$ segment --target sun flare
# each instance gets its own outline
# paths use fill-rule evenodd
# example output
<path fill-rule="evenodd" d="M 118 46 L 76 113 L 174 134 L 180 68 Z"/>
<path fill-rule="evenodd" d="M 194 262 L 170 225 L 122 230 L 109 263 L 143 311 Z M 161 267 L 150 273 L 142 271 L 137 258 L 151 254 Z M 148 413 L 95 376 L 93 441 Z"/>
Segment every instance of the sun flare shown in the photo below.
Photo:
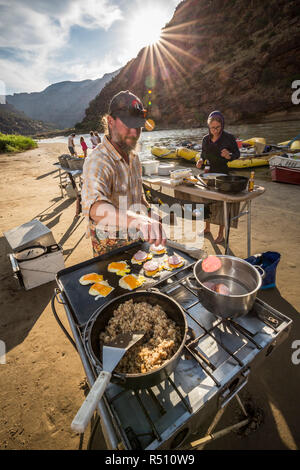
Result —
<path fill-rule="evenodd" d="M 147 7 L 140 11 L 137 11 L 132 18 L 128 26 L 129 38 L 133 48 L 138 52 L 141 48 L 155 44 L 160 41 L 161 34 L 161 30 L 165 25 L 168 19 L 167 14 L 165 16 L 162 11 L 157 8 L 153 8 Z"/>

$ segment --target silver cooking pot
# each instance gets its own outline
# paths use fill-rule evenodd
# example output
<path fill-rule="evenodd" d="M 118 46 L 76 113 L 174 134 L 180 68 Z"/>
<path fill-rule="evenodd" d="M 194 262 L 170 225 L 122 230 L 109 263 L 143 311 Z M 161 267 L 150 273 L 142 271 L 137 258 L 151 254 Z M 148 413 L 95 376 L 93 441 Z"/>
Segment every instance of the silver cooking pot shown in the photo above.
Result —
<path fill-rule="evenodd" d="M 194 265 L 193 274 L 187 278 L 187 284 L 192 290 L 196 290 L 200 301 L 205 308 L 215 315 L 224 319 L 228 318 L 232 319 L 246 315 L 250 311 L 253 306 L 257 293 L 261 286 L 264 275 L 264 270 L 259 266 L 254 266 L 242 259 L 236 257 L 224 255 L 216 255 L 222 262 L 220 269 L 214 272 L 210 273 L 203 271 L 202 266 L 202 258 Z M 229 290 L 229 295 L 224 295 L 212 290 L 203 283 L 210 282 L 214 284 L 224 284 Z M 192 282 L 192 278 L 197 281 L 196 286 Z"/>

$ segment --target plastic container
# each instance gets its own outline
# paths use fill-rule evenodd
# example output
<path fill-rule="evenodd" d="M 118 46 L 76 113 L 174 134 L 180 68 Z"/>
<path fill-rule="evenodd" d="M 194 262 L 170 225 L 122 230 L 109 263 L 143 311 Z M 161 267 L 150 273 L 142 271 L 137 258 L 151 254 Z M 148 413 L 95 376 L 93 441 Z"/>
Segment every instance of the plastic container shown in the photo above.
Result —
<path fill-rule="evenodd" d="M 72 170 L 82 170 L 83 168 L 84 160 L 83 158 L 79 158 L 73 157 L 68 160 L 69 168 Z"/>
<path fill-rule="evenodd" d="M 155 160 L 146 160 L 141 162 L 142 163 L 143 173 L 145 175 L 149 175 L 158 174 L 158 172 L 159 162 Z"/>
<path fill-rule="evenodd" d="M 276 252 L 269 251 L 260 254 L 256 254 L 244 260 L 251 264 L 260 266 L 265 272 L 265 276 L 263 279 L 261 289 L 266 289 L 276 287 L 276 269 L 281 257 L 280 253 Z"/>
<path fill-rule="evenodd" d="M 159 164 L 158 171 L 158 175 L 165 176 L 169 176 L 171 171 L 174 170 L 175 166 L 174 163 L 169 163 L 164 164 Z"/>
<path fill-rule="evenodd" d="M 180 169 L 172 171 L 170 173 L 171 180 L 175 180 L 180 178 L 184 178 L 191 177 L 193 173 L 192 174 L 192 170 Z"/>
<path fill-rule="evenodd" d="M 69 161 L 71 157 L 67 154 L 62 154 L 64 155 L 60 155 L 58 158 L 60 165 L 64 168 L 69 168 Z"/>

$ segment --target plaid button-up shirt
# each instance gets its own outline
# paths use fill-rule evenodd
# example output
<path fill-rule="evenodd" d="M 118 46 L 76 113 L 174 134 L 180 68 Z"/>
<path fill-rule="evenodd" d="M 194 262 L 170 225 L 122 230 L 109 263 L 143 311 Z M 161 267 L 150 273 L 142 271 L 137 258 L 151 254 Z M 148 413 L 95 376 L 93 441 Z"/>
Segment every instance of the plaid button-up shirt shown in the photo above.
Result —
<path fill-rule="evenodd" d="M 87 220 L 89 229 L 95 229 L 95 223 L 89 217 L 91 206 L 97 201 L 105 201 L 112 204 L 114 207 L 119 208 L 120 197 L 127 198 L 127 210 L 134 204 L 142 204 L 144 197 L 142 183 L 142 168 L 137 154 L 132 151 L 129 156 L 129 164 L 124 160 L 106 137 L 104 136 L 102 143 L 97 146 L 86 159 L 83 169 L 83 184 L 81 193 L 82 205 L 82 211 Z M 88 237 L 91 230 L 87 230 Z"/>

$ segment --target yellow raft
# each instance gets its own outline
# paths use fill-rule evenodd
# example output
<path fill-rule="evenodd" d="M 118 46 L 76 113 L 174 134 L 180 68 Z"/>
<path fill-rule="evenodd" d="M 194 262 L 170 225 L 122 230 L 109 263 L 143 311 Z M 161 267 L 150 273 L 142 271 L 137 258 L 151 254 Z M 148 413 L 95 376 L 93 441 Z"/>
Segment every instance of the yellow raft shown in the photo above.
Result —
<path fill-rule="evenodd" d="M 245 143 L 253 146 L 257 143 L 265 144 L 266 146 L 266 142 L 265 138 L 255 137 L 252 138 L 247 140 L 243 140 L 243 143 Z"/>
<path fill-rule="evenodd" d="M 174 159 L 178 157 L 177 154 L 177 150 L 175 149 L 171 149 L 164 147 L 159 147 L 153 146 L 151 149 L 151 153 L 155 156 L 161 158 L 167 158 Z"/>
<path fill-rule="evenodd" d="M 177 155 L 182 158 L 188 161 L 192 161 L 190 160 L 196 161 L 200 158 L 200 154 L 199 151 L 194 150 L 183 147 L 181 147 L 177 149 Z"/>
<path fill-rule="evenodd" d="M 236 169 L 257 167 L 270 165 L 269 164 L 269 160 L 261 158 L 252 158 L 246 159 L 242 158 L 244 159 L 238 159 L 228 162 L 227 165 L 230 168 Z"/>
<path fill-rule="evenodd" d="M 289 148 L 292 150 L 300 150 L 300 140 L 297 140 L 293 142 Z M 288 145 L 290 141 L 284 141 L 286 142 L 282 142 L 277 145 L 286 146 Z"/>

